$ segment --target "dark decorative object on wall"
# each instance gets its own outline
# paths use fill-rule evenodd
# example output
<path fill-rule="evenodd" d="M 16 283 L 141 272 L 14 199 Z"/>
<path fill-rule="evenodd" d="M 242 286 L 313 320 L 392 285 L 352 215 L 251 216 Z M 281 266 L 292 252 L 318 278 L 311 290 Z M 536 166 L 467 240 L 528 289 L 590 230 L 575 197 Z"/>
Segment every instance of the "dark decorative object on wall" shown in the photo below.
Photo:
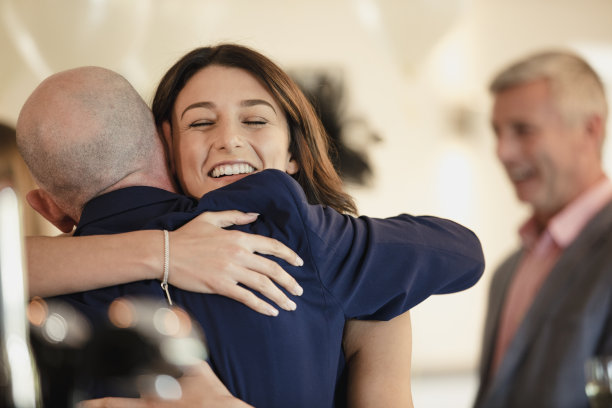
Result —
<path fill-rule="evenodd" d="M 343 77 L 339 71 L 318 69 L 300 69 L 290 71 L 291 75 L 314 106 L 333 144 L 332 159 L 335 167 L 345 182 L 360 185 L 368 185 L 373 175 L 373 171 L 366 150 L 374 143 L 380 142 L 381 138 L 370 128 L 364 120 L 352 117 L 345 112 L 345 89 Z"/>
<path fill-rule="evenodd" d="M 14 185 L 15 181 L 15 170 L 14 166 L 15 156 L 18 156 L 16 140 L 16 132 L 13 127 L 0 123 L 0 180 L 10 180 Z"/>

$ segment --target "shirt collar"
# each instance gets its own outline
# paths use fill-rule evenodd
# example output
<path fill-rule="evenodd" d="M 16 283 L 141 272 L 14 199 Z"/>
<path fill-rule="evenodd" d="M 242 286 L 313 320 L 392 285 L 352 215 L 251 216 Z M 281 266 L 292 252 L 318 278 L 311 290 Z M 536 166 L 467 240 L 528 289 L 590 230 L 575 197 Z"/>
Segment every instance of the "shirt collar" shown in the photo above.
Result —
<path fill-rule="evenodd" d="M 134 186 L 119 189 L 101 195 L 94 198 L 87 203 L 84 208 L 79 222 L 77 228 L 79 229 L 93 222 L 119 212 L 129 211 L 158 202 L 170 201 L 176 199 L 177 194 L 159 188 L 146 186 Z"/>
<path fill-rule="evenodd" d="M 605 177 L 581 194 L 556 215 L 550 219 L 546 227 L 546 231 L 550 234 L 555 243 L 561 248 L 566 248 L 578 235 L 584 227 L 612 198 L 612 183 L 609 178 Z M 521 239 L 525 248 L 532 248 L 540 237 L 536 224 L 535 219 L 532 215 L 522 226 L 519 231 Z"/>

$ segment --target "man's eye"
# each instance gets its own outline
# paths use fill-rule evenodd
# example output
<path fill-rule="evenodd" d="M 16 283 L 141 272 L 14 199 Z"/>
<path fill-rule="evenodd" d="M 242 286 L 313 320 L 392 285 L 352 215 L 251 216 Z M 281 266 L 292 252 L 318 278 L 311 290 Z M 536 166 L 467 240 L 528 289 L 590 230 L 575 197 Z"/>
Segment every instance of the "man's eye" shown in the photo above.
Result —
<path fill-rule="evenodd" d="M 526 136 L 532 134 L 534 131 L 534 127 L 527 124 L 519 124 L 514 127 L 514 129 L 515 133 L 520 136 Z"/>
<path fill-rule="evenodd" d="M 498 126 L 493 125 L 492 127 L 492 131 L 496 138 L 500 138 L 500 130 Z"/>

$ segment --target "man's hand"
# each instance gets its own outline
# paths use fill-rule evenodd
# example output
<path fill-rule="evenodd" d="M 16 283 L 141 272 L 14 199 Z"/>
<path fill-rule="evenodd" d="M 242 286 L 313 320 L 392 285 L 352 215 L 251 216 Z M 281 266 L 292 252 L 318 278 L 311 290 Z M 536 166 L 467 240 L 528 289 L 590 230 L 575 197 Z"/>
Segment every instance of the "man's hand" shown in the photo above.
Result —
<path fill-rule="evenodd" d="M 170 233 L 170 283 L 180 288 L 196 292 L 219 294 L 233 299 L 263 314 L 276 316 L 279 311 L 248 290 L 238 285 L 239 283 L 260 293 L 285 310 L 295 310 L 296 306 L 274 283 L 275 282 L 294 295 L 302 295 L 302 289 L 293 277 L 286 272 L 275 262 L 258 254 L 272 255 L 296 266 L 301 266 L 303 262 L 296 253 L 275 239 L 237 231 L 224 230 L 223 227 L 248 224 L 256 220 L 258 214 L 250 214 L 237 211 L 205 212 L 177 230 Z"/>
<path fill-rule="evenodd" d="M 202 361 L 188 370 L 179 380 L 183 396 L 178 400 L 163 400 L 159 398 L 145 395 L 138 399 L 134 398 L 105 398 L 80 402 L 77 408 L 191 408 L 195 407 L 216 408 L 247 408 L 252 406 L 232 396 L 225 386 L 218 378 L 207 363 Z"/>

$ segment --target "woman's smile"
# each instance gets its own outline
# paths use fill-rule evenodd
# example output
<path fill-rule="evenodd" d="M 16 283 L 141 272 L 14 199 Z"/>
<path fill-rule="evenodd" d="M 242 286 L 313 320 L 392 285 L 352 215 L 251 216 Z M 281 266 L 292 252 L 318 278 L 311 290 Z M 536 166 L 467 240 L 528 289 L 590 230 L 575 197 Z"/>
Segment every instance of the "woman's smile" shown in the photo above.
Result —
<path fill-rule="evenodd" d="M 173 112 L 172 143 L 175 164 L 185 192 L 197 198 L 210 191 L 238 180 L 252 173 L 266 169 L 276 169 L 294 174 L 298 168 L 289 151 L 290 138 L 288 125 L 284 112 L 270 93 L 254 76 L 242 69 L 211 65 L 194 74 L 178 95 Z"/>

